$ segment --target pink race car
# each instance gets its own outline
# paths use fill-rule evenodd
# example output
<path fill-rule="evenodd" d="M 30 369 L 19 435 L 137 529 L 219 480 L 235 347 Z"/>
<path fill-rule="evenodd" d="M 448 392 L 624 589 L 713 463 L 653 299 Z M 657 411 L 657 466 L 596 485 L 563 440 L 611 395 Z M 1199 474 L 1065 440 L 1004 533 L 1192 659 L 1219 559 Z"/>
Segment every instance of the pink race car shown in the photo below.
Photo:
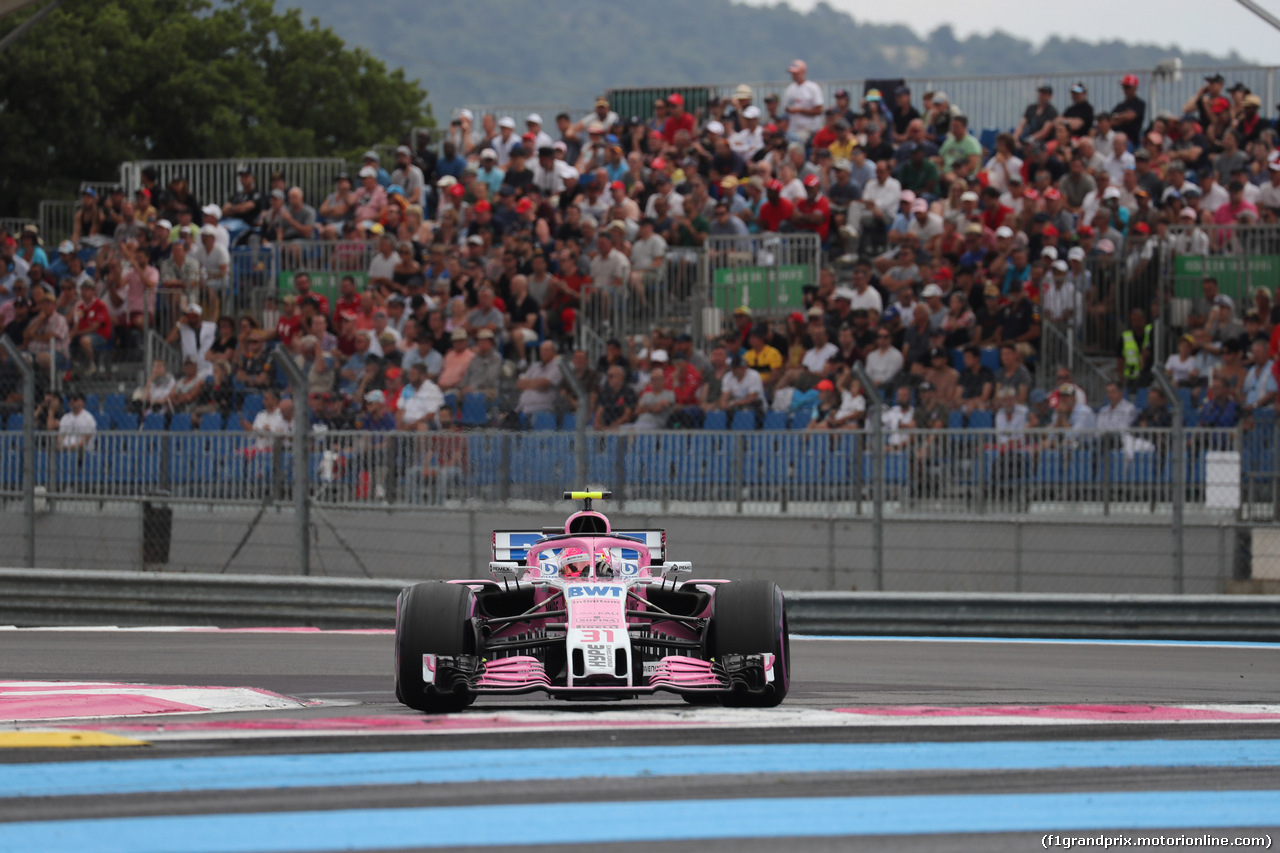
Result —
<path fill-rule="evenodd" d="M 542 692 L 560 699 L 614 700 L 665 691 L 675 693 L 692 703 L 763 707 L 779 705 L 788 692 L 790 653 L 784 598 L 777 584 L 765 581 L 679 580 L 692 569 L 690 562 L 666 562 L 665 531 L 614 532 L 606 515 L 591 510 L 591 501 L 609 498 L 609 492 L 565 492 L 565 499 L 584 501 L 584 510 L 570 516 L 563 527 L 540 532 L 493 531 L 492 580 L 430 581 L 408 587 L 397 597 L 395 697 L 408 707 L 427 712 L 458 711 L 470 705 L 478 695 Z"/>

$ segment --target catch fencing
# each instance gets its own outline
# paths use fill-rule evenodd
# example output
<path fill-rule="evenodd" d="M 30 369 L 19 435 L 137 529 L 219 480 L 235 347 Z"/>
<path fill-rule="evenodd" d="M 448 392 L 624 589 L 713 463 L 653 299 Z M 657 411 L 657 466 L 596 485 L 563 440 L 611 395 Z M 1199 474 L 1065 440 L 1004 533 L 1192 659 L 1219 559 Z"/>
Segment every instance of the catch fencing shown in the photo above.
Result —
<path fill-rule="evenodd" d="M 620 509 L 679 506 L 693 514 L 732 515 L 782 511 L 801 517 L 870 516 L 878 492 L 885 513 L 972 516 L 1085 512 L 1103 515 L 1168 514 L 1176 501 L 1205 514 L 1230 516 L 1242 510 L 1269 518 L 1276 495 L 1275 436 L 1271 426 L 1263 439 L 1239 430 L 1186 429 L 1180 446 L 1172 430 L 1127 430 L 1121 433 L 1036 430 L 1005 432 L 992 429 L 889 430 L 879 442 L 871 432 L 811 430 L 694 430 L 585 434 L 585 453 L 578 453 L 579 434 L 555 431 L 412 433 L 325 432 L 316 435 L 299 455 L 290 436 L 252 434 L 234 411 L 195 426 L 190 414 L 148 414 L 139 431 L 102 430 L 82 448 L 70 449 L 65 436 L 37 432 L 34 481 L 45 499 L 158 500 L 210 503 L 253 503 L 292 500 L 293 465 L 311 465 L 314 501 L 321 506 L 461 506 L 472 501 L 501 506 L 553 504 L 571 483 L 608 484 Z M 18 497 L 23 483 L 21 431 L 0 432 L 0 496 Z M 1176 489 L 1178 465 L 1183 467 L 1184 489 Z"/>
<path fill-rule="evenodd" d="M 223 430 L 162 431 L 163 415 L 142 430 L 99 432 L 90 451 L 61 449 L 58 434 L 34 435 L 31 515 L 23 513 L 22 433 L 0 431 L 0 551 L 13 565 L 29 535 L 33 544 L 29 565 L 282 573 L 300 572 L 299 536 L 306 531 L 313 572 L 336 576 L 471 577 L 485 565 L 489 528 L 536 529 L 565 516 L 561 490 L 583 483 L 613 488 L 608 511 L 619 525 L 672 527 L 682 555 L 717 577 L 771 577 L 793 588 L 1077 592 L 1220 592 L 1237 579 L 1280 567 L 1280 526 L 1271 521 L 1276 473 L 1256 467 L 1248 437 L 1233 431 L 1190 431 L 1181 446 L 1172 432 L 1137 432 L 1111 446 L 1106 435 L 1033 431 L 1013 438 L 990 430 L 906 431 L 883 437 L 861 432 L 705 431 L 585 434 L 554 432 L 324 433 L 298 447 L 289 437 Z M 293 476 L 297 465 L 311 466 L 310 521 L 299 514 Z M 1256 481 L 1239 511 L 1230 508 L 1241 496 L 1241 463 Z M 1179 508 L 1189 513 L 1184 533 L 1175 521 Z"/>

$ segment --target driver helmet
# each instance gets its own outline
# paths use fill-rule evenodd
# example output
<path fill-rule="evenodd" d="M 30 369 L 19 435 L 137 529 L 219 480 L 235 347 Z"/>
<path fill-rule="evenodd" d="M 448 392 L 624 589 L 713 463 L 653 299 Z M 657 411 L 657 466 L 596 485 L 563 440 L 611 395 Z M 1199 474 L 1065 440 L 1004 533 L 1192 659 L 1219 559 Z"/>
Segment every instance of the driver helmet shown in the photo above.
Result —
<path fill-rule="evenodd" d="M 581 547 L 572 546 L 565 549 L 561 555 L 561 575 L 566 578 L 579 578 L 589 571 L 591 560 L 589 552 Z"/>
<path fill-rule="evenodd" d="M 596 556 L 596 578 L 612 578 L 614 575 L 611 556 L 608 550 L 600 550 Z"/>

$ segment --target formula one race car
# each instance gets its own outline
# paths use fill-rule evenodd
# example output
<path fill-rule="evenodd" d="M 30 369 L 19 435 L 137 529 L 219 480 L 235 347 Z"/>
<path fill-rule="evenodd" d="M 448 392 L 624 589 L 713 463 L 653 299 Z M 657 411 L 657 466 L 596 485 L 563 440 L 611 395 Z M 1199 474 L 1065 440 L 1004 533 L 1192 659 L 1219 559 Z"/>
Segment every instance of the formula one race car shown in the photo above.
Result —
<path fill-rule="evenodd" d="M 692 703 L 763 707 L 779 705 L 788 691 L 790 658 L 787 621 L 781 589 L 769 581 L 679 580 L 692 569 L 690 562 L 666 562 L 665 531 L 616 532 L 605 515 L 591 510 L 591 501 L 609 498 L 609 492 L 565 492 L 565 499 L 584 500 L 584 510 L 570 516 L 563 527 L 538 532 L 493 531 L 492 580 L 430 581 L 407 587 L 398 597 L 396 623 L 396 697 L 402 704 L 426 712 L 458 711 L 470 705 L 478 695 L 542 692 L 560 699 L 610 700 L 669 691 Z"/>

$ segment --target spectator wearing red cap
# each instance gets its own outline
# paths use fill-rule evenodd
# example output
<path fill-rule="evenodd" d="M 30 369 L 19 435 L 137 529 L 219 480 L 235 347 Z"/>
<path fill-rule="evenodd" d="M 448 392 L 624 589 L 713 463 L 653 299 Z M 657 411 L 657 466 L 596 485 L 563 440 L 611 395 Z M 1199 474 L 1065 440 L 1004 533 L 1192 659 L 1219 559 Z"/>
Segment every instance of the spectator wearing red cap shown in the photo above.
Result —
<path fill-rule="evenodd" d="M 849 390 L 839 387 L 829 379 L 822 379 L 814 386 L 819 395 L 819 403 L 816 415 L 807 428 L 811 430 L 856 429 L 865 415 L 865 400 L 859 388 L 856 395 Z"/>
<path fill-rule="evenodd" d="M 1125 98 L 1111 110 L 1111 119 L 1115 130 L 1124 133 L 1130 140 L 1140 140 L 1147 107 L 1146 102 L 1137 95 L 1139 81 L 1136 75 L 1128 74 L 1121 79 L 1120 84 Z"/>
<path fill-rule="evenodd" d="M 673 93 L 666 98 L 667 116 L 662 128 L 662 137 L 669 144 L 674 144 L 677 133 L 682 130 L 686 130 L 691 140 L 695 135 L 696 126 L 693 115 L 685 110 L 684 97 L 678 93 Z"/>
<path fill-rule="evenodd" d="M 825 245 L 828 237 L 831 214 L 829 202 L 821 191 L 821 180 L 818 175 L 811 174 L 802 179 L 806 196 L 795 204 L 789 221 L 796 230 L 818 234 L 820 241 Z"/>
<path fill-rule="evenodd" d="M 757 216 L 761 231 L 778 232 L 784 222 L 789 222 L 793 216 L 794 206 L 780 195 L 784 185 L 778 180 L 774 179 L 767 182 L 765 186 L 766 200 L 761 206 Z"/>

